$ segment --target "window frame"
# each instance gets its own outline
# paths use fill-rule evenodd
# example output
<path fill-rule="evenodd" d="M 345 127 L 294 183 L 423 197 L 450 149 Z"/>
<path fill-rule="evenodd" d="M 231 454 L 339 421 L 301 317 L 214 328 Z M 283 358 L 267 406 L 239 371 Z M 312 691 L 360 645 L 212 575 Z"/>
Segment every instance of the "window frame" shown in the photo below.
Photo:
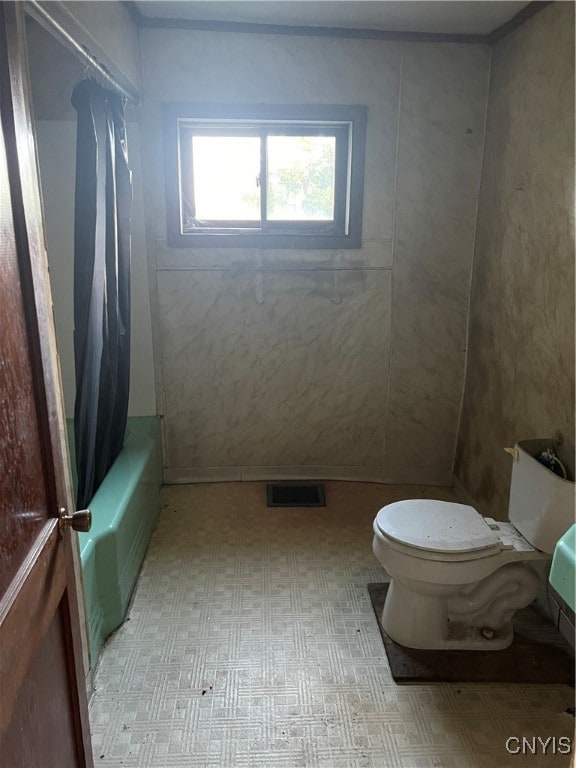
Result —
<path fill-rule="evenodd" d="M 218 247 L 304 249 L 356 249 L 361 247 L 366 111 L 364 106 L 294 105 L 234 105 L 170 103 L 163 105 L 164 139 L 166 172 L 167 242 L 170 247 Z M 261 196 L 261 219 L 257 222 L 226 222 L 214 222 L 215 226 L 184 227 L 185 216 L 194 214 L 192 172 L 185 177 L 181 170 L 184 163 L 191 160 L 191 141 L 181 141 L 181 136 L 190 137 L 199 132 L 214 131 L 215 135 L 225 135 L 228 128 L 235 136 L 240 131 L 252 136 L 295 135 L 335 135 L 336 142 L 334 221 L 285 221 L 266 218 L 266 191 Z M 261 140 L 261 174 L 266 172 L 265 142 Z"/>

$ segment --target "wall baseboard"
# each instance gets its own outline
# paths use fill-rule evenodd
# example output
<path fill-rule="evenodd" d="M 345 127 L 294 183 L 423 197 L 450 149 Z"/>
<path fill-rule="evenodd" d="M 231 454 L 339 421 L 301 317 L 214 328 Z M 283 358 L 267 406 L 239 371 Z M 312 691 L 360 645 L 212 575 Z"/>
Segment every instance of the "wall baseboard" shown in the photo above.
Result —
<path fill-rule="evenodd" d="M 263 466 L 229 467 L 188 467 L 164 468 L 163 477 L 164 484 L 183 484 L 190 483 L 223 482 L 288 480 L 333 480 L 395 484 L 405 484 L 447 486 L 452 486 L 452 475 L 449 470 L 422 468 L 395 468 L 385 469 L 380 467 L 328 466 Z"/>

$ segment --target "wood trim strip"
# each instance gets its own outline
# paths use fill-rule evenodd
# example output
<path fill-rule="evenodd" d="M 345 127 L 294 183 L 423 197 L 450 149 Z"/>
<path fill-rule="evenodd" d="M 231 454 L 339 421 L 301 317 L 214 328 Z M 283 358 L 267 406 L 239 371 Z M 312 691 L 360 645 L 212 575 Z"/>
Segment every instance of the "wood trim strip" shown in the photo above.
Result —
<path fill-rule="evenodd" d="M 82 752 L 83 765 L 87 768 L 93 768 L 93 756 L 89 721 L 84 719 L 88 711 L 88 697 L 85 676 L 83 653 L 83 644 L 84 640 L 74 628 L 80 626 L 82 619 L 80 612 L 80 600 L 84 598 L 78 594 L 78 574 L 75 569 L 73 547 L 77 546 L 77 534 L 68 529 L 68 534 L 64 542 L 64 558 L 67 586 L 62 603 L 62 618 L 63 630 L 69 661 L 74 660 L 74 668 L 69 664 L 70 683 L 69 688 L 70 696 L 73 702 L 73 715 L 76 732 L 76 741 L 77 749 Z"/>
<path fill-rule="evenodd" d="M 515 30 L 545 7 L 551 4 L 550 0 L 543 2 L 531 2 L 520 11 L 514 17 L 504 24 L 492 31 L 487 37 L 487 42 L 492 45 Z"/>
<path fill-rule="evenodd" d="M 179 19 L 160 17 L 155 18 L 144 16 L 132 0 L 124 0 L 124 4 L 130 14 L 132 20 L 139 28 L 176 29 L 184 29 L 196 31 L 213 31 L 262 34 L 329 37 L 347 39 L 371 39 L 387 41 L 412 42 L 442 42 L 476 44 L 493 44 L 513 31 L 549 4 L 552 0 L 530 2 L 511 19 L 487 34 L 424 33 L 401 31 L 390 31 L 375 29 L 356 29 L 336 27 L 294 26 L 279 24 L 265 24 L 261 23 Z"/>
<path fill-rule="evenodd" d="M 66 578 L 63 542 L 60 536 L 58 519 L 52 519 L 42 529 L 0 603 L 0 690 L 2 694 L 0 701 L 0 732 L 7 727 L 24 677 L 48 630 L 66 587 Z M 39 590 L 38 584 L 46 586 Z"/>
<path fill-rule="evenodd" d="M 153 18 L 140 15 L 139 27 L 143 28 L 155 28 L 200 31 L 210 31 L 278 35 L 326 37 L 348 39 L 370 39 L 387 41 L 418 42 L 486 43 L 486 36 L 473 34 L 428 33 L 393 31 L 365 28 L 353 28 L 291 25 L 244 22 L 179 19 L 159 17 Z"/>

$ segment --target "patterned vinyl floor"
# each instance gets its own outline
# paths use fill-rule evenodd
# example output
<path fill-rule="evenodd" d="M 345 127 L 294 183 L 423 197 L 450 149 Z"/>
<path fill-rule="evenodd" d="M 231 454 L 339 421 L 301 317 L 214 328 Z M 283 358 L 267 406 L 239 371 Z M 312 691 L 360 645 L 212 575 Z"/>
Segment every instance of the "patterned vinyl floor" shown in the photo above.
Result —
<path fill-rule="evenodd" d="M 147 554 L 127 621 L 106 643 L 96 675 L 90 710 L 96 766 L 147 768 L 479 768 L 568 766 L 559 737 L 573 737 L 574 718 L 563 711 L 574 704 L 574 690 L 565 686 L 477 684 L 397 686 L 392 679 L 365 584 L 386 579 L 371 550 L 373 516 L 382 505 L 412 495 L 451 499 L 450 491 L 434 488 L 327 482 L 327 508 L 313 509 L 267 509 L 264 483 L 238 483 L 168 487 L 163 490 L 161 518 Z M 545 755 L 536 737 L 550 738 Z M 522 736 L 530 739 L 522 754 Z"/>

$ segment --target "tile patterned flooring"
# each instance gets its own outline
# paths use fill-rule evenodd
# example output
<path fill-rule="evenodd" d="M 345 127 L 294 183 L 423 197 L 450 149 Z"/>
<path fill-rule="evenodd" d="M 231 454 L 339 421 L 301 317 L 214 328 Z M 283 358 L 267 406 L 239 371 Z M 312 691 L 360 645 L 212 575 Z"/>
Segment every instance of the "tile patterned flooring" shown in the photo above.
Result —
<path fill-rule="evenodd" d="M 573 736 L 574 718 L 563 711 L 574 704 L 574 690 L 565 686 L 461 684 L 397 686 L 392 679 L 366 587 L 367 582 L 385 580 L 385 573 L 371 553 L 372 518 L 383 504 L 409 497 L 453 498 L 447 489 L 354 483 L 326 482 L 327 507 L 318 509 L 267 509 L 264 483 L 237 483 L 165 487 L 163 491 L 163 511 L 143 566 L 127 621 L 106 643 L 97 672 L 90 710 L 96 766 L 147 768 L 502 768 L 509 766 L 568 766 L 569 758 L 562 754 L 510 755 L 504 746 L 508 737 Z"/>

